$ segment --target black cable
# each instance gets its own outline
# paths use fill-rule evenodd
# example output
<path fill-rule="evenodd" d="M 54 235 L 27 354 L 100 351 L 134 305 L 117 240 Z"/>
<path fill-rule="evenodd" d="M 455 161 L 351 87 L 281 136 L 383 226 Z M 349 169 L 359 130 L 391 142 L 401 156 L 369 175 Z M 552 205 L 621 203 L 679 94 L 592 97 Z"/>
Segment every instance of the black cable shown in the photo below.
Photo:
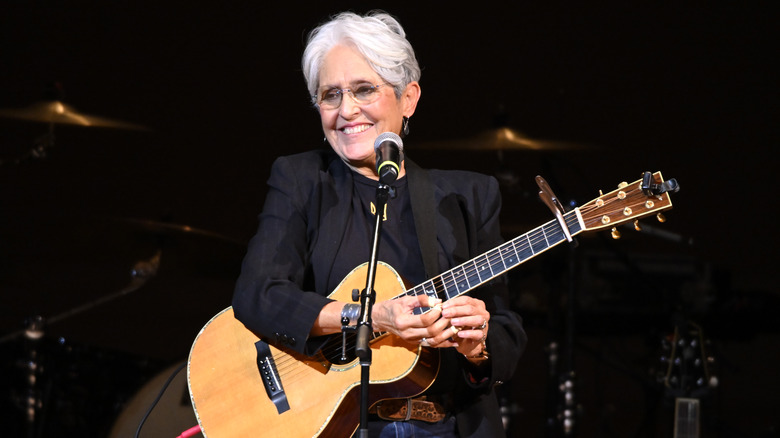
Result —
<path fill-rule="evenodd" d="M 141 430 L 145 422 L 173 380 L 178 374 L 187 364 L 187 362 L 184 362 L 175 369 L 163 385 L 159 393 L 156 398 L 152 403 L 147 411 L 142 418 L 139 424 L 135 434 L 135 438 L 139 438 Z"/>

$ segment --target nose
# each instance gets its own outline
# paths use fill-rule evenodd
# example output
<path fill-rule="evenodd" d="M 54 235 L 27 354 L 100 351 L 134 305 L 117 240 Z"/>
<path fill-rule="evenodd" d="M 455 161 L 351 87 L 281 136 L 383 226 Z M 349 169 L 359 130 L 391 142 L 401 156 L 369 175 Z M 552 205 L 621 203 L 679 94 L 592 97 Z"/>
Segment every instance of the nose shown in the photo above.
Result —
<path fill-rule="evenodd" d="M 348 119 L 352 117 L 360 111 L 360 105 L 356 101 L 350 91 L 345 91 L 342 95 L 341 103 L 339 107 L 339 111 L 341 116 Z"/>

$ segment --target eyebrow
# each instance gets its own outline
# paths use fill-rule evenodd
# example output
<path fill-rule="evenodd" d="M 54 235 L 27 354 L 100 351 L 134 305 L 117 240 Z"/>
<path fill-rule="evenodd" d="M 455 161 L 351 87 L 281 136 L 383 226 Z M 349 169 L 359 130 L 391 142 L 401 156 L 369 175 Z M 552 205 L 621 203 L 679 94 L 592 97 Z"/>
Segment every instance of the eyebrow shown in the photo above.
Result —
<path fill-rule="evenodd" d="M 322 86 L 318 88 L 318 92 L 322 92 L 327 90 L 342 89 L 351 89 L 364 84 L 369 84 L 374 86 L 378 84 L 370 80 L 364 79 L 360 79 L 362 80 L 357 80 L 352 82 L 346 87 L 340 87 L 336 85 L 328 85 Z"/>

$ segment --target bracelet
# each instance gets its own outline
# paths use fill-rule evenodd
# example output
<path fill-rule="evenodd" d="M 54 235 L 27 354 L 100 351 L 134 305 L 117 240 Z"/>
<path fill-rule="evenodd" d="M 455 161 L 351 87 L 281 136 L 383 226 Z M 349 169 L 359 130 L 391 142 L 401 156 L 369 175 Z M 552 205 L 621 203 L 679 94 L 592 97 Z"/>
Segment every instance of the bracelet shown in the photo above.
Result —
<path fill-rule="evenodd" d="M 464 355 L 465 358 L 472 361 L 484 361 L 489 359 L 490 357 L 489 352 L 488 354 L 486 344 L 484 340 L 482 343 L 482 350 L 477 354 L 472 356 Z"/>
<path fill-rule="evenodd" d="M 353 325 L 357 324 L 357 323 L 361 308 L 359 304 L 348 303 L 343 306 L 341 313 L 341 317 L 342 325 Z"/>

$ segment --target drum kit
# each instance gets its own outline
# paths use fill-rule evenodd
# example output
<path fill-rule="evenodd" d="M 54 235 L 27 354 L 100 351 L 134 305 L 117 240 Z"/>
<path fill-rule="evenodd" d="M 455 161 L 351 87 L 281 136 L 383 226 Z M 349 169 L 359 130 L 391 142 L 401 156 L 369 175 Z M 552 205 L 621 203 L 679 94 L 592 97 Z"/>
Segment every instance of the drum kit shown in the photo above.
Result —
<path fill-rule="evenodd" d="M 126 217 L 75 220 L 56 224 L 60 229 L 47 234 L 51 222 L 59 222 L 58 218 L 39 219 L 47 229 L 34 232 L 28 246 L 15 230 L 24 220 L 18 211 L 12 216 L 4 214 L 2 236 L 0 288 L 8 295 L 24 294 L 8 303 L 3 312 L 3 328 L 0 332 L 0 371 L 5 377 L 0 384 L 0 422 L 8 436 L 102 436 L 121 437 L 132 436 L 142 416 L 162 384 L 160 378 L 171 373 L 170 360 L 90 343 L 69 337 L 73 333 L 90 330 L 97 335 L 100 330 L 89 326 L 99 313 L 135 312 L 127 303 L 145 291 L 156 291 L 156 281 L 166 284 L 161 275 L 179 275 L 176 265 L 191 261 L 194 256 L 172 254 L 198 248 L 209 257 L 226 257 L 237 273 L 246 242 L 214 232 L 184 224 Z M 151 131 L 147 126 L 81 112 L 60 100 L 47 100 L 21 108 L 1 108 L 0 118 L 45 126 L 48 132 L 29 149 L 10 157 L 0 148 L 0 171 L 8 170 L 5 176 L 17 175 L 35 168 L 19 166 L 27 161 L 44 159 L 54 143 L 54 129 L 63 125 L 126 131 Z M 141 436 L 177 436 L 168 432 L 180 426 L 179 432 L 197 423 L 186 395 L 186 377 L 180 373 L 169 390 L 171 397 L 162 398 L 154 416 L 149 419 Z M 55 285 L 68 293 L 73 286 L 64 279 L 45 282 L 39 278 L 61 276 L 64 271 L 67 276 L 81 276 L 72 283 L 88 287 L 106 279 L 110 293 L 73 293 L 70 302 L 48 291 L 37 293 L 41 285 Z M 122 242 L 139 243 L 134 248 L 116 257 L 100 253 L 115 242 L 98 242 L 108 233 L 118 234 Z M 104 265 L 122 261 L 123 279 L 118 281 L 103 270 Z M 209 275 L 224 276 L 214 282 L 232 283 L 235 272 L 218 272 L 216 267 Z M 95 259 L 101 259 L 91 267 L 95 273 L 81 271 L 82 265 L 89 265 Z M 73 261 L 66 258 L 90 258 L 76 269 Z M 15 269 L 29 259 L 24 275 Z M 112 334 L 117 338 L 131 338 L 126 331 Z M 208 320 L 197 314 L 198 328 Z M 208 308 L 202 314 L 211 315 L 219 308 Z M 210 306 L 215 299 L 207 298 L 202 306 Z M 24 288 L 36 290 L 25 297 Z M 229 301 L 222 292 L 219 302 Z M 61 247 L 68 247 L 60 254 L 54 252 Z M 53 255 L 45 254 L 47 245 Z M 182 323 L 180 318 L 170 324 Z"/>

